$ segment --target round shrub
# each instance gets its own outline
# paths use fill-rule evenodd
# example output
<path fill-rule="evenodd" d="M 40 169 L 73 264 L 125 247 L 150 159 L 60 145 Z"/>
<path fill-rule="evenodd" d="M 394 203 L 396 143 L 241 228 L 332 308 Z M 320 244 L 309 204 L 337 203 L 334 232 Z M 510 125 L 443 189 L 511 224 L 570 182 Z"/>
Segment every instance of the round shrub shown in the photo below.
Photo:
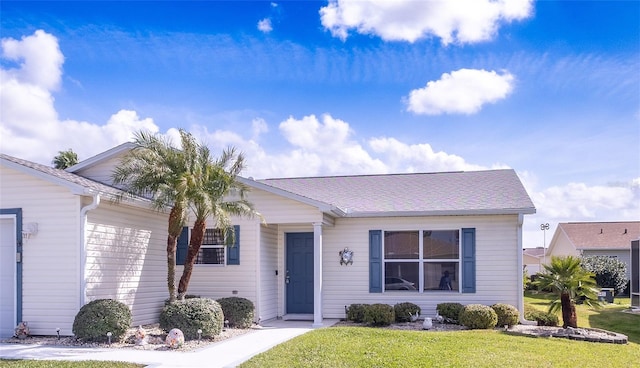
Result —
<path fill-rule="evenodd" d="M 99 299 L 90 302 L 83 306 L 76 315 L 73 324 L 72 331 L 77 338 L 87 341 L 104 342 L 108 341 L 107 333 L 112 332 L 111 341 L 120 341 L 124 336 L 132 321 L 131 312 L 128 306 L 121 302 L 111 299 Z"/>
<path fill-rule="evenodd" d="M 255 308 L 253 303 L 249 299 L 238 297 L 228 297 L 226 298 L 222 298 L 217 300 L 221 307 L 225 318 L 228 322 L 230 327 L 245 329 L 251 327 L 253 323 L 255 314 Z"/>
<path fill-rule="evenodd" d="M 501 327 L 505 325 L 512 326 L 517 324 L 519 319 L 519 311 L 513 306 L 508 304 L 498 303 L 491 306 L 491 307 L 495 312 L 497 316 L 497 326 Z"/>
<path fill-rule="evenodd" d="M 375 326 L 387 326 L 393 323 L 395 319 L 394 307 L 386 304 L 373 304 L 368 306 L 365 310 L 364 317 L 364 322 L 370 325 Z"/>
<path fill-rule="evenodd" d="M 402 303 L 397 303 L 394 307 L 395 318 L 396 322 L 407 322 L 411 321 L 412 317 L 416 318 L 416 314 L 419 316 L 421 312 L 421 308 L 417 305 L 409 302 L 404 302 Z"/>
<path fill-rule="evenodd" d="M 559 322 L 559 319 L 557 315 L 537 310 L 532 307 L 529 308 L 525 307 L 525 319 L 533 321 L 536 321 L 538 326 L 557 326 Z"/>
<path fill-rule="evenodd" d="M 491 307 L 479 304 L 471 304 L 464 306 L 460 314 L 459 320 L 461 325 L 465 326 L 471 329 L 490 329 L 495 327 L 497 323 L 497 316 L 495 311 Z"/>
<path fill-rule="evenodd" d="M 437 305 L 437 311 L 440 316 L 444 317 L 446 322 L 451 323 L 458 323 L 459 319 L 460 312 L 461 312 L 464 306 L 459 303 L 441 303 Z"/>
<path fill-rule="evenodd" d="M 351 304 L 347 309 L 347 320 L 354 321 L 352 322 L 360 323 L 364 322 L 365 310 L 367 309 L 368 305 L 364 304 Z"/>
<path fill-rule="evenodd" d="M 224 316 L 222 309 L 219 303 L 213 299 L 201 298 L 193 298 L 175 302 L 163 307 L 160 317 L 160 327 L 166 331 L 177 328 L 183 332 L 186 339 L 194 339 L 198 338 L 198 329 L 202 330 L 202 337 L 213 337 L 220 334 L 223 326 Z"/>

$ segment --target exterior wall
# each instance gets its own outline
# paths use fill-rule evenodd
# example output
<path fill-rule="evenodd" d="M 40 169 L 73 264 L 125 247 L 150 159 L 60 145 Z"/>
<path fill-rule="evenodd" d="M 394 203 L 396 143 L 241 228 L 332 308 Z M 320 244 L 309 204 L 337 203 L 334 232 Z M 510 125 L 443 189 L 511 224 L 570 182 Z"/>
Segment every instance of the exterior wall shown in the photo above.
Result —
<path fill-rule="evenodd" d="M 626 263 L 626 278 L 630 280 L 630 275 L 631 257 L 629 249 L 622 250 L 583 250 L 581 254 L 585 257 L 592 256 L 605 256 L 609 257 L 611 256 L 615 257 L 620 261 Z"/>
<path fill-rule="evenodd" d="M 423 315 L 430 316 L 434 315 L 437 304 L 442 302 L 477 303 L 489 305 L 499 302 L 518 306 L 518 295 L 521 284 L 518 280 L 518 276 L 522 271 L 518 269 L 517 258 L 522 250 L 517 238 L 517 216 L 450 216 L 446 217 L 343 219 L 337 219 L 334 227 L 323 227 L 323 271 L 324 275 L 323 318 L 345 318 L 345 307 L 353 303 L 386 303 L 392 305 L 401 302 L 413 302 L 421 307 Z M 375 229 L 388 230 L 448 230 L 470 227 L 476 229 L 476 293 L 437 292 L 397 292 L 369 293 L 369 253 L 368 232 Z M 354 251 L 354 265 L 344 266 L 339 265 L 338 252 L 346 247 Z"/>
<path fill-rule="evenodd" d="M 89 211 L 86 230 L 87 236 L 85 277 L 87 292 L 86 303 L 92 300 L 108 298 L 118 300 L 128 305 L 132 309 L 133 325 L 157 323 L 164 300 L 168 298 L 166 279 L 167 271 L 166 261 L 167 215 L 150 210 L 134 209 L 123 204 L 117 205 L 103 202 L 97 209 Z"/>
<path fill-rule="evenodd" d="M 560 233 L 554 243 L 549 245 L 549 252 L 547 255 L 546 263 L 549 264 L 552 256 L 580 256 L 579 252 L 575 249 L 574 245 L 570 242 L 565 234 L 559 228 Z"/>
<path fill-rule="evenodd" d="M 97 181 L 110 185 L 112 182 L 111 178 L 113 169 L 119 164 L 121 157 L 125 155 L 124 151 L 121 155 L 117 156 L 105 161 L 90 167 L 74 172 L 74 173 L 91 179 Z"/>
<path fill-rule="evenodd" d="M 69 190 L 62 187 L 0 165 L 0 208 L 23 208 L 23 224 L 34 222 L 38 224 L 38 233 L 24 240 L 22 260 L 23 264 L 22 303 L 23 320 L 28 322 L 32 335 L 55 335 L 57 327 L 61 328 L 62 335 L 72 335 L 71 328 L 80 303 L 79 242 L 81 197 L 71 194 Z"/>
<path fill-rule="evenodd" d="M 260 317 L 263 320 L 272 319 L 278 317 L 278 282 L 279 276 L 283 271 L 278 266 L 278 246 L 277 241 L 278 237 L 277 226 L 273 225 L 269 226 L 261 226 L 260 251 L 260 283 L 259 294 L 260 292 L 259 304 L 256 317 Z"/>
<path fill-rule="evenodd" d="M 315 207 L 259 190 L 254 189 L 248 194 L 247 198 L 262 215 L 267 224 L 298 223 L 306 223 L 310 224 L 314 222 L 323 222 L 323 214 Z"/>
<path fill-rule="evenodd" d="M 526 266 L 526 270 L 528 275 L 531 276 L 541 271 L 542 267 L 541 265 L 543 261 L 542 258 L 539 258 L 524 254 L 523 255 L 523 265 Z"/>
<path fill-rule="evenodd" d="M 216 299 L 235 296 L 248 299 L 257 304 L 257 290 L 258 286 L 257 277 L 258 246 L 260 238 L 259 220 L 254 219 L 238 219 L 232 223 L 240 226 L 240 265 L 194 265 L 192 276 L 186 293 Z M 182 274 L 183 266 L 176 266 L 176 288 Z M 214 221 L 208 221 L 210 225 Z"/>

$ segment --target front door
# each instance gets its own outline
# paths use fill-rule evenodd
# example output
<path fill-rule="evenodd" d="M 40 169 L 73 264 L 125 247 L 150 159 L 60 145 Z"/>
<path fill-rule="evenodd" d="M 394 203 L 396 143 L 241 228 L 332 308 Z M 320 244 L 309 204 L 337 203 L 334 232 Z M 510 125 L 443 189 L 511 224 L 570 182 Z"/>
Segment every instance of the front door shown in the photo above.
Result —
<path fill-rule="evenodd" d="M 312 314 L 314 310 L 314 281 L 313 277 L 314 249 L 314 233 L 286 233 L 286 273 L 285 277 L 286 287 L 286 305 L 288 314 Z"/>
<path fill-rule="evenodd" d="M 0 338 L 7 338 L 12 336 L 17 323 L 16 318 L 16 250 L 16 229 L 15 218 L 10 218 L 2 217 L 0 220 Z"/>

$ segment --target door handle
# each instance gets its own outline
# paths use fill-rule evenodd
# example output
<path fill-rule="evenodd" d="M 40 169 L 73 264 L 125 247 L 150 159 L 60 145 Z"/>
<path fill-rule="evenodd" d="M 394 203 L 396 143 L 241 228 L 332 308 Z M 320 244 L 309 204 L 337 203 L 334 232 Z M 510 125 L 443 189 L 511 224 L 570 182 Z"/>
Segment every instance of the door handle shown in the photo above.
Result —
<path fill-rule="evenodd" d="M 285 283 L 287 284 L 291 283 L 290 282 L 289 270 L 286 271 Z"/>

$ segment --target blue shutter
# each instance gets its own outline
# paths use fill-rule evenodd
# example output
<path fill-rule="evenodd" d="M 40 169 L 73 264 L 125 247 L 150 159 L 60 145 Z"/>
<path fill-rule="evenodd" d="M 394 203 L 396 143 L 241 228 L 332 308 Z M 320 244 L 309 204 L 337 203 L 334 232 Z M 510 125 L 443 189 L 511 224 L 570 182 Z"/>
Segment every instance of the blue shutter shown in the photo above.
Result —
<path fill-rule="evenodd" d="M 240 265 L 240 225 L 234 225 L 235 240 L 233 246 L 227 248 L 227 265 Z"/>
<path fill-rule="evenodd" d="M 188 250 L 189 234 L 188 227 L 184 226 L 182 231 L 177 241 L 176 258 L 176 265 L 184 265 L 185 263 Z"/>
<path fill-rule="evenodd" d="M 476 243 L 475 228 L 463 228 L 462 231 L 462 293 L 476 293 L 476 274 L 475 253 Z"/>
<path fill-rule="evenodd" d="M 370 281 L 369 279 L 370 286 L 369 293 L 382 293 L 382 230 L 369 230 L 369 258 L 370 266 L 369 264 Z"/>

